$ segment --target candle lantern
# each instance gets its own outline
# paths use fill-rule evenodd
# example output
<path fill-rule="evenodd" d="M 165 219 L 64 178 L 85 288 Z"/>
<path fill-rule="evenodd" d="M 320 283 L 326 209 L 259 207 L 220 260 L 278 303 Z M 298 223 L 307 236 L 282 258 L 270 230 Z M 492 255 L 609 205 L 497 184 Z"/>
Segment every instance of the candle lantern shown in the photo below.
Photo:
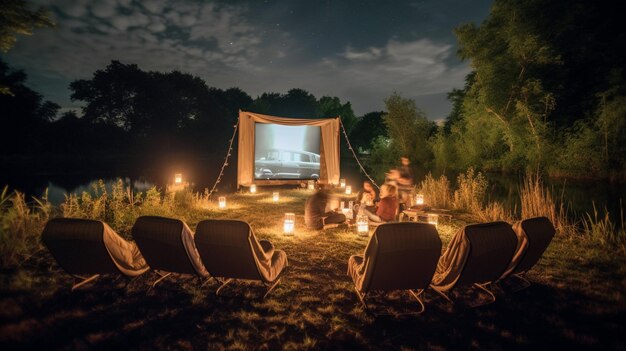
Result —
<path fill-rule="evenodd" d="M 273 192 L 272 197 L 272 201 L 276 203 L 277 202 L 279 202 L 279 192 Z"/>
<path fill-rule="evenodd" d="M 345 188 L 346 186 L 346 180 L 344 179 L 340 179 L 340 183 L 339 184 L 340 188 Z"/>
<path fill-rule="evenodd" d="M 360 236 L 368 236 L 369 232 L 369 223 L 367 215 L 358 215 L 357 218 L 357 234 Z"/>
<path fill-rule="evenodd" d="M 343 212 L 343 210 L 345 207 L 345 201 L 340 201 L 340 205 L 339 207 Z"/>
<path fill-rule="evenodd" d="M 226 197 L 222 196 L 218 198 L 218 207 L 221 209 L 225 209 L 226 207 Z"/>
<path fill-rule="evenodd" d="M 436 228 L 438 225 L 438 215 L 436 214 L 428 214 L 428 218 L 427 219 L 429 224 L 434 225 Z"/>
<path fill-rule="evenodd" d="M 295 214 L 293 213 L 285 213 L 284 220 L 284 235 L 294 235 L 295 223 Z"/>
<path fill-rule="evenodd" d="M 308 180 L 307 185 L 308 190 L 314 190 L 315 188 L 315 182 L 312 180 Z"/>
<path fill-rule="evenodd" d="M 422 194 L 416 194 L 415 199 L 415 204 L 418 205 L 424 205 L 424 195 Z"/>
<path fill-rule="evenodd" d="M 250 193 L 256 193 L 257 189 L 257 188 L 255 184 L 251 184 L 250 187 Z"/>
<path fill-rule="evenodd" d="M 345 186 L 345 194 L 349 195 L 352 194 L 352 190 L 351 186 Z"/>
<path fill-rule="evenodd" d="M 183 180 L 182 175 L 182 173 L 176 173 L 174 176 L 174 183 L 177 184 L 182 184 Z"/>

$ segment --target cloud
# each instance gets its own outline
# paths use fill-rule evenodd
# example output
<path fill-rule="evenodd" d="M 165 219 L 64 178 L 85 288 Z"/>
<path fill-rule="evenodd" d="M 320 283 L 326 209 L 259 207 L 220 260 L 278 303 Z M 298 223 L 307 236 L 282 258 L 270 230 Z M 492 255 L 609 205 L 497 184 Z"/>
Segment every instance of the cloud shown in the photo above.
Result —
<path fill-rule="evenodd" d="M 359 114 L 382 109 L 382 100 L 395 90 L 419 101 L 429 101 L 431 96 L 438 96 L 437 104 L 442 102 L 441 96 L 454 87 L 460 87 L 469 69 L 468 64 L 446 65 L 455 50 L 451 43 L 425 39 L 390 39 L 377 46 L 358 47 L 345 43 L 332 53 L 319 54 L 272 21 L 258 21 L 258 15 L 245 6 L 176 0 L 165 2 L 154 1 L 104 0 L 96 2 L 56 0 L 51 8 L 60 15 L 57 28 L 38 30 L 35 36 L 19 40 L 15 48 L 6 55 L 13 66 L 26 68 L 30 78 L 44 82 L 62 79 L 68 83 L 74 79 L 89 78 L 96 70 L 104 68 L 112 60 L 138 64 L 141 69 L 165 71 L 180 70 L 205 78 L 208 85 L 223 88 L 238 86 L 253 96 L 269 91 L 283 92 L 296 87 L 306 89 L 319 97 L 326 95 L 337 96 L 346 101 L 351 101 L 354 109 Z M 47 97 L 60 102 L 69 100 L 69 91 L 59 91 L 58 84 L 53 91 L 42 91 Z M 442 117 L 441 112 L 435 112 L 432 117 Z"/>

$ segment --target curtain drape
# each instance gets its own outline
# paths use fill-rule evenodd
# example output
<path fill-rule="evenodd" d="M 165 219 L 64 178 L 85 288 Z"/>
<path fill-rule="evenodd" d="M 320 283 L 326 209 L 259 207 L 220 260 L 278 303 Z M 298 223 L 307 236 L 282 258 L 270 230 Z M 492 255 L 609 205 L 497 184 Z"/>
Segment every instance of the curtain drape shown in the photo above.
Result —
<path fill-rule="evenodd" d="M 320 177 L 319 182 L 323 184 L 338 184 L 340 175 L 339 170 L 340 165 L 339 156 L 339 127 L 339 117 L 316 119 L 285 118 L 254 113 L 242 111 L 239 111 L 239 118 L 238 163 L 238 186 L 248 186 L 254 183 L 254 171 L 255 123 L 277 124 L 291 126 L 317 126 L 321 127 L 320 166 Z"/>

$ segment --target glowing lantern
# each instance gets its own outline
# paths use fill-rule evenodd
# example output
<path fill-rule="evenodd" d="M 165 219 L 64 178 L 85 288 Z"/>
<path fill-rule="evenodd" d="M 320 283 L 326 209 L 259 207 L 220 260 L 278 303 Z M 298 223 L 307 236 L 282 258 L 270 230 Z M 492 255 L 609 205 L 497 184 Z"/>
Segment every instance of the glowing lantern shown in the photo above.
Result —
<path fill-rule="evenodd" d="M 346 180 L 344 179 L 340 179 L 340 183 L 339 184 L 340 188 L 345 188 L 346 186 Z"/>
<path fill-rule="evenodd" d="M 218 198 L 218 207 L 221 209 L 225 209 L 226 207 L 226 197 L 222 196 Z"/>
<path fill-rule="evenodd" d="M 352 194 L 352 190 L 351 186 L 345 186 L 345 194 L 349 195 Z"/>
<path fill-rule="evenodd" d="M 182 184 L 183 180 L 182 175 L 182 173 L 176 173 L 174 176 L 174 183 L 177 184 Z"/>
<path fill-rule="evenodd" d="M 272 197 L 272 201 L 276 203 L 277 202 L 279 202 L 279 192 L 273 192 Z"/>
<path fill-rule="evenodd" d="M 256 193 L 257 189 L 255 184 L 251 184 L 250 187 L 250 193 Z"/>
<path fill-rule="evenodd" d="M 314 190 L 315 188 L 315 182 L 313 180 L 309 180 L 307 183 L 307 186 L 308 190 Z"/>
<path fill-rule="evenodd" d="M 345 201 L 340 201 L 340 206 L 339 206 L 342 211 L 343 211 L 343 210 L 345 207 Z"/>
<path fill-rule="evenodd" d="M 295 223 L 295 214 L 293 213 L 285 213 L 284 221 L 284 225 L 283 232 L 284 230 L 284 235 L 294 235 Z"/>
<path fill-rule="evenodd" d="M 418 205 L 423 205 L 424 203 L 424 195 L 422 194 L 416 194 L 415 199 L 415 204 Z"/>
<path fill-rule="evenodd" d="M 434 225 L 436 228 L 438 225 L 438 215 L 436 214 L 428 214 L 428 219 L 427 219 L 429 224 Z"/>
<path fill-rule="evenodd" d="M 358 215 L 357 218 L 357 234 L 360 236 L 368 236 L 369 232 L 369 223 L 367 215 Z"/>

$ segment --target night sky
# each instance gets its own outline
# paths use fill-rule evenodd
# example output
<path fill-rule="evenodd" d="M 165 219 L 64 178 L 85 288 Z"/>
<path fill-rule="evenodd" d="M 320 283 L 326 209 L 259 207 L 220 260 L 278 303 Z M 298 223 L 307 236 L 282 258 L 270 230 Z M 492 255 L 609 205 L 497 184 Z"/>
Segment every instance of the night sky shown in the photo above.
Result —
<path fill-rule="evenodd" d="M 302 88 L 317 96 L 337 96 L 344 101 L 350 101 L 357 115 L 383 109 L 383 99 L 395 91 L 413 99 L 434 120 L 444 118 L 451 108 L 445 94 L 453 88 L 463 86 L 464 77 L 469 71 L 469 65 L 457 58 L 453 29 L 461 23 L 472 22 L 479 23 L 488 16 L 490 1 L 435 0 L 423 1 L 234 1 L 223 2 L 110 0 L 84 1 L 59 0 L 50 1 L 36 0 L 35 4 L 49 8 L 58 27 L 51 29 L 37 29 L 32 37 L 19 36 L 17 44 L 4 57 L 12 67 L 24 69 L 29 76 L 29 86 L 66 109 L 79 106 L 80 102 L 70 102 L 68 84 L 75 79 L 90 78 L 95 70 L 104 68 L 111 60 L 138 64 L 141 69 L 165 71 L 179 70 L 203 77 L 208 85 L 220 88 L 239 87 L 254 97 L 264 92 L 286 93 L 290 88 Z"/>

